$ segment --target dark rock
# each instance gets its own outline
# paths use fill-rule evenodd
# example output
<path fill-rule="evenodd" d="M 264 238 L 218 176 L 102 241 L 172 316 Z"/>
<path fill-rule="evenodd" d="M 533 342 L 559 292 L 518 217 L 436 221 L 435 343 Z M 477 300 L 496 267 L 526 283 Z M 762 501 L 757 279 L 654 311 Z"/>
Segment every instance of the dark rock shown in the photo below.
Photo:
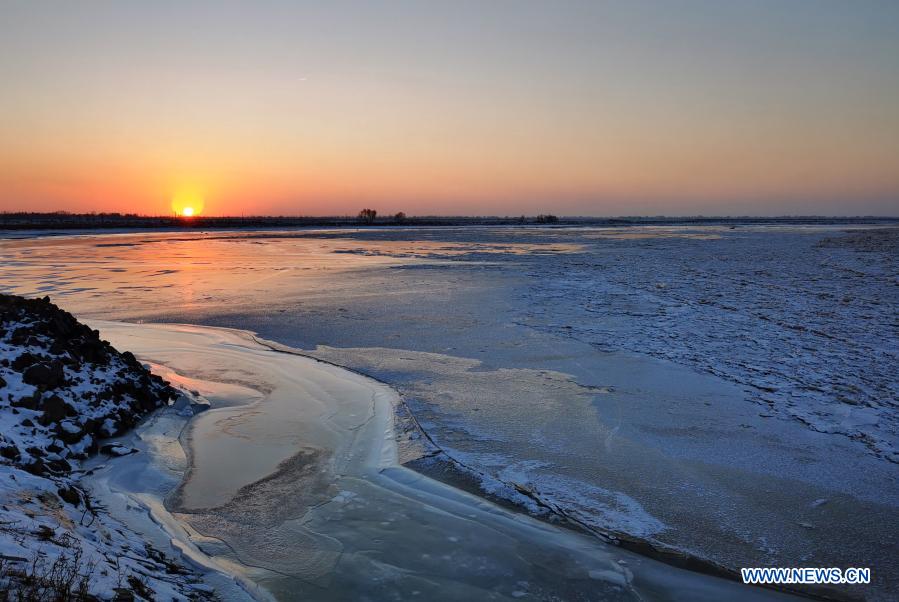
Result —
<path fill-rule="evenodd" d="M 82 502 L 80 492 L 75 488 L 70 486 L 68 487 L 60 487 L 57 491 L 57 493 L 62 500 L 72 505 L 79 506 Z"/>
<path fill-rule="evenodd" d="M 112 456 L 124 456 L 136 453 L 139 451 L 133 448 L 116 443 L 104 444 L 100 449 L 101 453 Z"/>
<path fill-rule="evenodd" d="M 24 352 L 11 362 L 12 369 L 18 372 L 22 372 L 26 368 L 36 363 L 42 359 L 41 357 L 30 352 Z"/>
<path fill-rule="evenodd" d="M 99 340 L 93 340 L 91 341 L 85 341 L 78 350 L 83 361 L 107 365 L 109 362 L 109 357 L 106 349 Z"/>
<path fill-rule="evenodd" d="M 26 419 L 22 420 L 21 425 L 25 427 L 32 427 L 34 426 L 34 422 L 29 418 L 24 418 Z"/>
<path fill-rule="evenodd" d="M 30 335 L 29 329 L 23 326 L 18 328 L 12 332 L 9 338 L 10 343 L 14 345 L 22 346 L 26 344 L 27 340 Z"/>
<path fill-rule="evenodd" d="M 58 396 L 54 395 L 44 400 L 42 404 L 43 413 L 39 420 L 42 425 L 46 426 L 53 423 L 57 423 L 62 420 L 68 415 L 74 415 L 74 408 Z"/>
<path fill-rule="evenodd" d="M 115 593 L 115 597 L 113 598 L 113 602 L 135 602 L 135 595 L 129 590 L 125 588 L 116 588 L 113 590 Z"/>
<path fill-rule="evenodd" d="M 138 418 L 133 412 L 127 409 L 121 409 L 117 414 L 117 420 L 119 424 L 119 428 L 126 430 L 135 426 L 137 422 Z"/>
<path fill-rule="evenodd" d="M 23 373 L 23 381 L 28 384 L 35 385 L 45 385 L 54 380 L 51 368 L 48 364 L 41 363 L 37 363 L 26 368 Z"/>
<path fill-rule="evenodd" d="M 56 425 L 55 431 L 58 437 L 66 444 L 72 444 L 81 440 L 85 433 L 78 423 L 73 423 L 80 428 L 76 432 L 71 432 L 62 427 L 62 423 Z"/>
<path fill-rule="evenodd" d="M 50 354 L 56 356 L 67 354 L 68 348 L 67 342 L 60 339 L 55 339 L 51 344 L 49 348 Z"/>
<path fill-rule="evenodd" d="M 55 535 L 55 530 L 47 525 L 39 525 L 37 530 L 35 534 L 40 540 L 48 541 L 52 540 Z"/>
<path fill-rule="evenodd" d="M 7 386 L 7 382 L 1 376 L 0 378 L 0 388 L 5 387 Z"/>
<path fill-rule="evenodd" d="M 72 467 L 70 463 L 64 459 L 60 459 L 46 462 L 46 466 L 53 472 L 57 474 L 66 474 L 70 472 Z"/>
<path fill-rule="evenodd" d="M 140 363 L 136 359 L 135 357 L 130 351 L 126 351 L 121 354 L 122 358 L 129 367 L 135 368 L 139 368 L 141 367 Z"/>
<path fill-rule="evenodd" d="M 62 362 L 55 359 L 48 363 L 37 363 L 27 368 L 23 373 L 23 381 L 28 384 L 39 386 L 44 386 L 52 389 L 64 384 L 65 378 L 63 366 Z"/>
<path fill-rule="evenodd" d="M 40 476 L 44 476 L 48 474 L 48 470 L 45 464 L 41 460 L 37 460 L 23 466 L 24 470 L 34 475 Z"/>
<path fill-rule="evenodd" d="M 52 319 L 50 323 L 51 331 L 58 336 L 64 338 L 72 336 L 75 332 L 76 321 L 74 319 L 70 314 L 57 314 Z"/>
<path fill-rule="evenodd" d="M 15 462 L 19 460 L 21 456 L 21 454 L 17 446 L 13 445 L 6 445 L 0 448 L 0 456 L 7 459 Z"/>
<path fill-rule="evenodd" d="M 44 458 L 45 452 L 43 449 L 33 446 L 26 448 L 26 451 L 32 456 L 36 458 Z"/>
<path fill-rule="evenodd" d="M 85 434 L 96 435 L 98 432 L 102 423 L 96 419 L 91 418 L 84 421 L 83 426 L 83 430 Z"/>
<path fill-rule="evenodd" d="M 41 400 L 41 393 L 36 393 L 32 395 L 24 396 L 18 400 L 14 399 L 10 402 L 13 407 L 26 408 L 24 409 L 36 410 Z"/>

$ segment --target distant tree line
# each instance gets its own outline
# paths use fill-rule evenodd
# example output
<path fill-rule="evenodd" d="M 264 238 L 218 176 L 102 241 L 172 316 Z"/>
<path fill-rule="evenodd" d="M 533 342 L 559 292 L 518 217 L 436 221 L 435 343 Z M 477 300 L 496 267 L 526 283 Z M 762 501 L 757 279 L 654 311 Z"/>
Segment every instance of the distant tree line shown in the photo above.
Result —
<path fill-rule="evenodd" d="M 370 224 L 374 222 L 377 216 L 377 211 L 369 208 L 365 208 L 360 211 L 358 215 L 360 221 L 367 224 Z"/>
<path fill-rule="evenodd" d="M 375 222 L 378 214 L 377 210 L 368 208 L 365 208 L 360 211 L 358 215 L 358 220 L 366 224 L 371 224 Z M 407 217 L 404 212 L 401 211 L 388 218 L 388 221 L 392 221 L 397 223 L 401 223 L 405 221 Z"/>
<path fill-rule="evenodd" d="M 549 214 L 533 216 L 408 216 L 403 212 L 380 217 L 375 209 L 366 209 L 356 215 L 334 216 L 198 216 L 189 219 L 173 216 L 150 216 L 131 213 L 85 213 L 55 212 L 49 213 L 0 211 L 0 230 L 61 230 L 117 228 L 153 229 L 164 228 L 182 229 L 279 227 L 283 228 L 316 227 L 351 227 L 374 224 L 415 226 L 524 225 L 550 225 L 560 223 L 575 226 L 617 226 L 706 224 L 739 226 L 753 224 L 898 224 L 899 219 L 892 217 L 863 216 L 853 217 L 794 216 L 774 217 L 713 217 L 699 216 L 685 217 L 645 216 L 603 217 L 559 217 Z"/>

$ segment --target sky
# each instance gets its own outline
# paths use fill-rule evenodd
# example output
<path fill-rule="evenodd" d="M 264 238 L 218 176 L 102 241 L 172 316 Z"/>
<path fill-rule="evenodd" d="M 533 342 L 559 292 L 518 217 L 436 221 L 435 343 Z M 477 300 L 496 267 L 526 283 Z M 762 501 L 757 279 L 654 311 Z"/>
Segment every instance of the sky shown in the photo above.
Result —
<path fill-rule="evenodd" d="M 899 215 L 899 2 L 808 0 L 529 1 L 525 0 L 254 2 L 0 0 L 0 211 L 114 211 L 166 215 L 186 203 L 209 215 L 348 215 L 364 207 L 413 215 L 512 215 L 542 213 L 565 215 Z"/>

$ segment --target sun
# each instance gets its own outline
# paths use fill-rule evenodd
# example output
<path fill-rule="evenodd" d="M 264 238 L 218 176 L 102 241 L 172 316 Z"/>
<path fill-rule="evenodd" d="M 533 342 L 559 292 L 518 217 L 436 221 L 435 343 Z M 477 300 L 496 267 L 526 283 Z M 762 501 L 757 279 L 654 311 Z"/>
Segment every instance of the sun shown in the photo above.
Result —
<path fill-rule="evenodd" d="M 200 215 L 204 206 L 204 200 L 202 194 L 196 190 L 192 189 L 184 189 L 179 191 L 173 196 L 171 204 L 172 210 L 177 216 L 186 218 L 193 217 Z"/>

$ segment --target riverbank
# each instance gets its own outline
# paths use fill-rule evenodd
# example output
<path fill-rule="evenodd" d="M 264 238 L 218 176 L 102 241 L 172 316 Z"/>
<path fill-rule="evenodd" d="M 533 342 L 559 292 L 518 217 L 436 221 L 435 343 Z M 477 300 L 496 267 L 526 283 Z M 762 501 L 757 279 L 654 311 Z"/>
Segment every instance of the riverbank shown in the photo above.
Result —
<path fill-rule="evenodd" d="M 96 459 L 132 454 L 134 449 L 112 437 L 127 436 L 132 426 L 179 394 L 127 352 L 120 353 L 97 333 L 47 300 L 0 295 L 0 518 L 0 598 L 25 601 L 51 599 L 130 599 L 209 600 L 212 590 L 195 571 L 128 528 L 83 488 L 85 465 Z"/>

